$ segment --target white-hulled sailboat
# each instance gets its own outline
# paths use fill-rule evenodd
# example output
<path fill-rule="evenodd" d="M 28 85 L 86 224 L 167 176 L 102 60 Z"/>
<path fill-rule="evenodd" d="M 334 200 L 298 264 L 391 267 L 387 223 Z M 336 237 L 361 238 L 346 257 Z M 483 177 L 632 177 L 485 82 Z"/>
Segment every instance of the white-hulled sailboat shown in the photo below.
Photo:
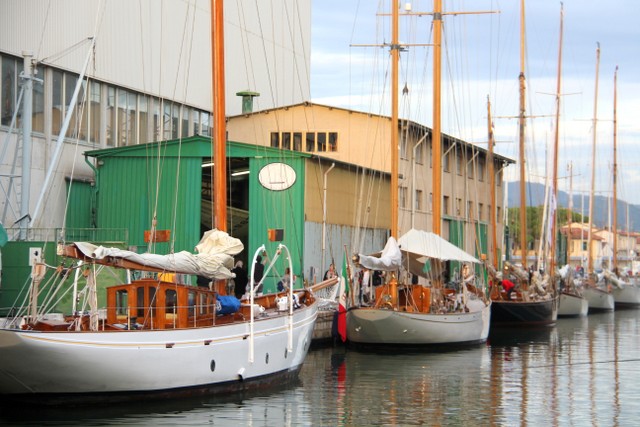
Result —
<path fill-rule="evenodd" d="M 392 70 L 391 175 L 391 236 L 380 257 L 358 255 L 354 261 L 365 268 L 387 272 L 386 283 L 377 287 L 375 302 L 372 306 L 351 306 L 346 314 L 347 340 L 355 345 L 378 346 L 411 346 L 444 345 L 477 343 L 486 341 L 489 332 L 491 304 L 482 291 L 476 289 L 471 283 L 474 278 L 470 270 L 458 283 L 458 289 L 445 289 L 443 282 L 444 263 L 449 260 L 472 264 L 479 261 L 440 237 L 441 225 L 441 188 L 440 72 L 442 17 L 442 0 L 435 0 L 433 15 L 434 49 L 434 99 L 432 143 L 433 147 L 433 233 L 412 229 L 396 241 L 398 230 L 398 62 L 400 47 L 398 40 L 398 4 L 392 1 L 392 22 L 391 65 Z M 432 287 L 413 284 L 408 280 L 411 274 L 431 279 Z"/>
<path fill-rule="evenodd" d="M 243 304 L 233 296 L 224 298 L 208 288 L 175 283 L 163 278 L 162 273 L 198 274 L 215 281 L 232 279 L 233 256 L 243 249 L 242 243 L 219 229 L 204 234 L 196 255 L 184 252 L 164 256 L 139 254 L 78 243 L 59 247 L 59 255 L 83 259 L 87 278 L 88 312 L 52 320 L 37 311 L 37 289 L 33 289 L 32 311 L 0 329 L 0 398 L 41 403 L 71 404 L 203 394 L 217 394 L 262 388 L 294 380 L 302 366 L 311 342 L 318 306 L 312 293 L 306 289 L 256 297 L 253 291 L 258 285 L 251 280 L 252 289 L 249 300 L 243 300 Z M 214 120 L 216 219 L 218 228 L 226 227 L 226 194 L 224 84 L 223 0 L 211 0 L 214 85 Z M 159 273 L 131 283 L 107 287 L 107 307 L 102 309 L 97 306 L 94 272 L 99 264 Z M 270 265 L 277 257 L 288 255 L 287 247 L 281 244 Z M 263 250 L 261 246 L 253 256 L 253 261 Z"/>

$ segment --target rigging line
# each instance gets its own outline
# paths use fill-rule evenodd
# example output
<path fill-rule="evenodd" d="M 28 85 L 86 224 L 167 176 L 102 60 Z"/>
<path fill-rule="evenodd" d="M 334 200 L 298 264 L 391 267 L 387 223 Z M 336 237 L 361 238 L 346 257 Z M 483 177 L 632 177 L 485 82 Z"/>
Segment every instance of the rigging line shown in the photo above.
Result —
<path fill-rule="evenodd" d="M 45 20 L 42 26 L 42 30 L 40 39 L 37 51 L 35 57 L 38 58 L 41 51 L 48 22 L 51 4 L 51 0 L 49 0 L 48 2 L 47 0 L 47 5 L 45 15 Z"/>

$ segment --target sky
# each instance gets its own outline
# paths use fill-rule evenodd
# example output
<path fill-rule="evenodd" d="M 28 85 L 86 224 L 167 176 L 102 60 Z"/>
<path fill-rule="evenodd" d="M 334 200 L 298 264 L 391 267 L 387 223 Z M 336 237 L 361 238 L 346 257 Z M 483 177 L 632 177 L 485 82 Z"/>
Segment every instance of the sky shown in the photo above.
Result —
<path fill-rule="evenodd" d="M 592 150 L 595 139 L 595 193 L 604 196 L 612 195 L 614 92 L 614 73 L 618 66 L 616 114 L 617 132 L 618 198 L 640 205 L 640 121 L 637 116 L 640 112 L 640 11 L 635 0 L 596 1 L 592 0 L 566 0 L 562 3 L 564 12 L 561 72 L 558 173 L 560 190 L 588 193 L 591 186 Z M 497 152 L 514 160 L 518 159 L 518 76 L 520 72 L 520 0 L 442 0 L 444 12 L 496 12 L 444 16 L 442 132 L 487 147 L 487 98 L 491 105 Z M 389 114 L 389 49 L 379 46 L 390 42 L 389 1 L 363 0 L 312 0 L 311 97 L 313 102 L 375 113 Z M 525 58 L 527 134 L 525 149 L 528 180 L 544 183 L 554 140 L 560 28 L 561 2 L 553 0 L 529 0 L 525 6 Z M 400 116 L 432 128 L 431 92 L 433 48 L 425 45 L 432 43 L 431 16 L 400 17 L 400 42 L 407 46 L 400 59 L 400 86 L 409 92 L 400 99 Z M 412 12 L 430 12 L 433 7 L 432 0 L 411 2 Z M 505 180 L 517 180 L 519 165 L 513 165 L 505 173 Z M 596 52 L 598 44 L 600 49 L 599 63 Z M 567 168 L 572 167 L 571 181 Z"/>

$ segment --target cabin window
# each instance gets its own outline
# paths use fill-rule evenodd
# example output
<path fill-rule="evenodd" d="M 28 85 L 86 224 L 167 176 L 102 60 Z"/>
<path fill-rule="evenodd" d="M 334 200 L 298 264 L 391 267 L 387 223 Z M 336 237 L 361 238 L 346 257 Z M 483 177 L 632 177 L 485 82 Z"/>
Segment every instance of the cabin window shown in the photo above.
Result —
<path fill-rule="evenodd" d="M 167 290 L 165 296 L 165 309 L 167 314 L 175 314 L 177 309 L 177 292 L 174 290 Z"/>
<path fill-rule="evenodd" d="M 151 309 L 152 313 L 151 312 L 152 316 L 155 310 L 157 301 L 156 298 L 156 288 L 154 287 L 149 287 L 149 305 Z"/>
<path fill-rule="evenodd" d="M 193 316 L 192 317 L 196 315 L 196 293 L 193 291 L 189 291 L 188 294 L 188 302 L 189 316 Z"/>
<path fill-rule="evenodd" d="M 136 288 L 136 310 L 133 312 L 137 314 L 135 315 L 139 317 L 144 317 L 145 313 L 145 286 L 141 286 Z"/>
<path fill-rule="evenodd" d="M 315 142 L 316 138 L 315 137 L 315 133 L 309 132 L 307 133 L 306 134 L 306 151 L 309 152 L 314 152 L 315 150 Z"/>
<path fill-rule="evenodd" d="M 128 299 L 128 290 L 118 290 L 116 293 L 116 315 L 121 316 L 128 316 L 128 306 L 129 308 Z"/>
<path fill-rule="evenodd" d="M 199 294 L 198 309 L 198 313 L 201 314 L 206 314 L 212 312 L 210 311 L 211 303 L 209 295 L 202 293 Z"/>
<path fill-rule="evenodd" d="M 274 148 L 279 148 L 280 146 L 280 134 L 277 132 L 272 132 L 271 135 L 270 142 L 270 146 Z"/>
<path fill-rule="evenodd" d="M 300 132 L 294 132 L 293 135 L 293 150 L 298 152 L 302 151 L 302 133 Z"/>

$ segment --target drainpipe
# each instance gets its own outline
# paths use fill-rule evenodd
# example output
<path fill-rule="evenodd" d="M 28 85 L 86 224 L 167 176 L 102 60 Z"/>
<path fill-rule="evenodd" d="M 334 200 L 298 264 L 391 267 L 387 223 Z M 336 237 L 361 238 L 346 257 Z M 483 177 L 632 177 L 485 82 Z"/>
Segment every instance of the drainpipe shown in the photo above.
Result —
<path fill-rule="evenodd" d="M 426 139 L 428 135 L 427 131 L 414 146 L 413 149 L 412 174 L 412 194 L 409 196 L 412 197 L 411 222 L 411 228 L 415 228 L 415 215 L 416 203 L 415 199 L 416 179 L 416 155 L 417 149 Z"/>
<path fill-rule="evenodd" d="M 326 196 L 327 190 L 327 176 L 331 170 L 335 167 L 335 163 L 332 163 L 331 167 L 324 173 L 323 184 L 323 212 L 322 235 L 322 264 L 320 274 L 322 275 L 324 271 L 325 265 L 325 257 L 326 235 L 326 220 L 327 200 Z"/>

